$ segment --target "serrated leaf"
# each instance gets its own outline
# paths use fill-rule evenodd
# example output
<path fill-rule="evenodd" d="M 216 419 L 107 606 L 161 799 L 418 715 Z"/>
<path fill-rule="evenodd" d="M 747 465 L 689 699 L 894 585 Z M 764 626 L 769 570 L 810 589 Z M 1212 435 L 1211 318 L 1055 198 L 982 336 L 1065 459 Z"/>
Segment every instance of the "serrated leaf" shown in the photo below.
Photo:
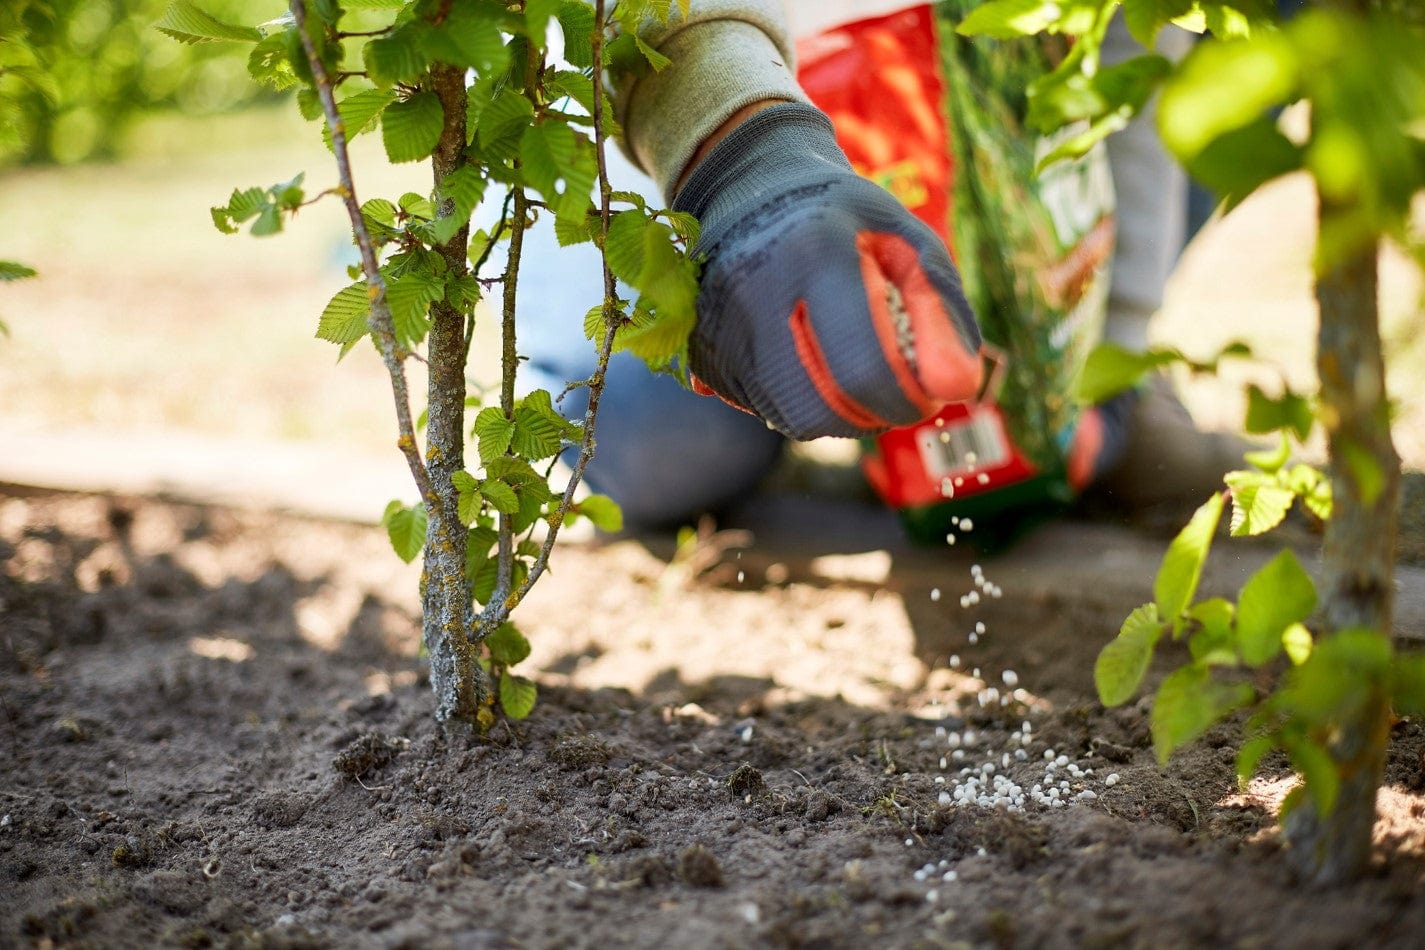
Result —
<path fill-rule="evenodd" d="M 655 72 L 659 72 L 671 64 L 671 59 L 654 48 L 644 41 L 641 36 L 634 34 L 634 41 L 638 50 Z"/>
<path fill-rule="evenodd" d="M 690 213 L 684 212 L 668 211 L 663 214 L 670 226 L 690 247 L 696 244 L 700 235 L 700 226 L 695 216 Z"/>
<path fill-rule="evenodd" d="M 173 0 L 154 28 L 183 43 L 192 44 L 220 41 L 238 41 L 257 42 L 263 39 L 262 34 L 255 28 L 229 24 L 215 18 L 187 0 Z"/>
<path fill-rule="evenodd" d="M 1306 507 L 1317 517 L 1324 521 L 1331 519 L 1333 503 L 1331 482 L 1323 473 L 1311 466 L 1299 463 L 1291 469 L 1287 476 L 1288 485 L 1302 500 Z"/>
<path fill-rule="evenodd" d="M 505 89 L 481 109 L 477 122 L 477 135 L 481 151 L 491 160 L 508 160 L 517 157 L 524 130 L 531 125 L 533 117 L 533 106 L 524 96 L 510 89 Z"/>
<path fill-rule="evenodd" d="M 344 345 L 358 341 L 368 333 L 368 318 L 370 311 L 370 298 L 365 281 L 352 284 L 338 291 L 323 310 L 316 333 L 317 338 Z"/>
<path fill-rule="evenodd" d="M 499 12 L 490 5 L 463 3 L 451 7 L 443 23 L 425 35 L 425 51 L 430 58 L 455 66 L 475 70 L 483 74 L 490 74 L 502 71 L 508 63 L 508 51 L 499 28 Z"/>
<path fill-rule="evenodd" d="M 1260 666 L 1276 656 L 1282 648 L 1283 633 L 1290 626 L 1306 620 L 1315 608 L 1317 596 L 1314 583 L 1290 550 L 1280 553 L 1249 578 L 1239 594 L 1236 620 L 1238 644 L 1244 662 L 1251 666 Z"/>
<path fill-rule="evenodd" d="M 429 64 L 426 46 L 430 30 L 430 26 L 421 19 L 407 21 L 387 35 L 373 39 L 364 46 L 363 55 L 369 77 L 375 83 L 386 86 L 396 83 L 407 83 L 417 79 L 425 72 Z"/>
<path fill-rule="evenodd" d="M 593 236 L 592 227 L 596 219 L 588 214 L 556 216 L 554 229 L 557 242 L 562 248 L 591 241 Z"/>
<path fill-rule="evenodd" d="M 1280 33 L 1264 33 L 1247 40 L 1198 44 L 1164 87 L 1158 104 L 1158 126 L 1164 145 L 1186 163 L 1192 163 L 1215 139 L 1254 123 L 1271 108 L 1289 100 L 1297 92 L 1300 65 L 1291 43 Z"/>
<path fill-rule="evenodd" d="M 1256 450 L 1243 453 L 1245 460 L 1255 468 L 1262 472 L 1269 474 L 1275 474 L 1289 461 L 1291 448 L 1290 439 L 1285 433 L 1281 433 L 1278 440 L 1278 445 L 1276 449 L 1268 450 Z"/>
<path fill-rule="evenodd" d="M 1180 668 L 1165 678 L 1156 695 L 1151 716 L 1151 730 L 1155 751 L 1160 764 L 1165 764 L 1173 752 L 1200 736 L 1220 720 L 1251 703 L 1255 695 L 1251 687 L 1244 683 L 1227 684 L 1214 681 L 1208 668 L 1194 664 Z"/>
<path fill-rule="evenodd" d="M 478 413 L 473 425 L 473 432 L 478 441 L 478 451 L 481 462 L 487 466 L 506 452 L 510 447 L 514 432 L 514 422 L 506 418 L 503 411 L 497 407 L 486 407 Z"/>
<path fill-rule="evenodd" d="M 552 204 L 558 197 L 555 185 L 566 167 L 572 163 L 576 154 L 576 145 L 574 132 L 568 125 L 561 122 L 543 122 L 526 128 L 521 139 L 520 158 L 526 182 L 540 193 Z"/>
<path fill-rule="evenodd" d="M 557 16 L 564 39 L 564 57 L 571 64 L 581 69 L 587 69 L 593 67 L 592 42 L 592 35 L 594 27 L 594 10 L 592 6 L 579 0 L 565 0 L 558 8 Z"/>
<path fill-rule="evenodd" d="M 1185 610 L 1195 594 L 1213 537 L 1222 512 L 1224 501 L 1222 494 L 1216 493 L 1195 512 L 1189 522 L 1174 539 L 1164 557 L 1154 583 L 1154 595 L 1160 617 L 1171 622 L 1176 620 Z"/>
<path fill-rule="evenodd" d="M 299 81 L 289 59 L 289 51 L 286 37 L 281 33 L 267 36 L 255 45 L 249 55 L 247 65 L 248 72 L 253 80 L 279 91 L 288 89 Z"/>
<path fill-rule="evenodd" d="M 551 420 L 537 412 L 522 408 L 516 411 L 516 422 L 511 444 L 515 452 L 522 457 L 534 461 L 548 458 L 558 453 L 562 446 L 562 424 Z"/>
<path fill-rule="evenodd" d="M 504 667 L 511 667 L 524 661 L 531 654 L 531 644 L 512 623 L 503 623 L 484 640 L 494 662 Z"/>
<path fill-rule="evenodd" d="M 382 523 L 397 554 L 404 562 L 411 563 L 424 547 L 428 521 L 426 511 L 423 504 L 407 507 L 397 500 L 393 500 L 388 505 L 382 517 Z"/>
<path fill-rule="evenodd" d="M 457 492 L 457 515 L 462 525 L 469 527 L 477 523 L 482 507 L 482 496 L 479 483 L 468 472 L 458 471 L 452 474 L 452 484 Z M 470 555 L 467 547 L 467 562 Z"/>
<path fill-rule="evenodd" d="M 1239 471 L 1229 473 L 1224 477 L 1232 495 L 1232 513 L 1230 521 L 1230 534 L 1235 537 L 1259 535 L 1279 525 L 1293 505 L 1296 495 L 1291 489 L 1280 484 L 1275 476 L 1257 472 Z"/>
<path fill-rule="evenodd" d="M 487 478 L 481 485 L 481 493 L 493 509 L 503 514 L 515 514 L 519 509 L 519 500 L 513 488 L 503 482 Z"/>
<path fill-rule="evenodd" d="M 1121 705 L 1133 696 L 1147 671 L 1156 644 L 1165 628 L 1155 605 L 1150 603 L 1135 609 L 1124 622 L 1117 637 L 1104 646 L 1095 662 L 1094 681 L 1101 702 L 1106 706 Z"/>
<path fill-rule="evenodd" d="M 549 22 L 560 10 L 563 0 L 526 0 L 524 7 L 525 24 L 528 35 L 542 43 L 548 30 Z"/>
<path fill-rule="evenodd" d="M 382 137 L 389 160 L 394 163 L 401 163 L 422 160 L 432 153 L 439 141 L 443 125 L 443 111 L 438 97 L 434 92 L 425 91 L 417 93 L 406 100 L 392 103 L 386 107 L 382 117 Z"/>
<path fill-rule="evenodd" d="M 338 113 L 341 119 L 346 140 L 349 142 L 361 134 L 374 128 L 377 119 L 395 98 L 394 92 L 388 89 L 371 89 L 356 93 L 340 101 L 337 105 Z M 324 124 L 322 128 L 323 139 L 328 149 L 334 148 L 330 128 Z"/>
<path fill-rule="evenodd" d="M 599 529 L 606 532 L 615 533 L 622 530 L 624 522 L 621 507 L 610 497 L 600 494 L 593 494 L 579 502 L 574 506 L 578 513 L 586 517 Z"/>
<path fill-rule="evenodd" d="M 502 710 L 512 719 L 519 720 L 526 718 L 532 711 L 537 701 L 537 687 L 534 681 L 506 672 L 500 676 L 499 691 L 499 698 Z"/>
<path fill-rule="evenodd" d="M 386 300 L 391 312 L 396 338 L 401 345 L 408 348 L 420 342 L 429 330 L 428 310 L 432 303 L 442 298 L 444 294 L 444 284 L 440 279 L 428 274 L 417 272 L 411 272 L 388 282 L 386 286 Z"/>

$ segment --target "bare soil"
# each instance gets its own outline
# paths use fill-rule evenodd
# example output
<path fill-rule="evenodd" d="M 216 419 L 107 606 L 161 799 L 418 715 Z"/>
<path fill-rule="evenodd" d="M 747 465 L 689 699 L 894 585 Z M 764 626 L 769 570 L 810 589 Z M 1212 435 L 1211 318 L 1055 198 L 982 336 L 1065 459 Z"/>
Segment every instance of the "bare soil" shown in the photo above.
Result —
<path fill-rule="evenodd" d="M 378 529 L 131 498 L 2 489 L 0 509 L 0 946 L 371 947 L 1115 946 L 1418 947 L 1425 938 L 1425 733 L 1410 721 L 1394 729 L 1373 873 L 1355 885 L 1323 893 L 1298 887 L 1283 869 L 1271 811 L 1290 783 L 1278 760 L 1243 794 L 1235 788 L 1226 728 L 1161 769 L 1152 757 L 1144 705 L 1105 711 L 1092 697 L 1091 660 L 1126 606 L 1088 589 L 1020 596 L 1007 578 L 1004 597 L 961 609 L 972 583 L 966 560 L 849 552 L 826 558 L 762 542 L 738 556 L 737 535 L 714 535 L 676 555 L 668 537 L 570 545 L 525 613 L 541 700 L 533 716 L 478 738 L 446 738 L 436 726 L 418 656 L 413 571 L 394 559 Z M 1045 782 L 1047 748 L 1073 762 L 1055 769 L 1067 805 L 1010 809 L 941 803 L 964 769 L 990 764 L 1027 790 Z"/>

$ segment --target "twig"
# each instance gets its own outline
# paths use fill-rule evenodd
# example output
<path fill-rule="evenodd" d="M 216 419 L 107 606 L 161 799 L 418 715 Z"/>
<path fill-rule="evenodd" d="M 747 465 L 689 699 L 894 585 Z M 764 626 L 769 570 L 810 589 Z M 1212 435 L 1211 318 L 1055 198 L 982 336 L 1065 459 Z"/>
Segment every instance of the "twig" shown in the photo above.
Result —
<path fill-rule="evenodd" d="M 511 610 L 518 605 L 545 570 L 565 516 L 573 505 L 573 498 L 595 449 L 595 424 L 617 326 L 616 317 L 617 307 L 616 280 L 608 264 L 605 248 L 611 215 L 612 193 L 605 156 L 606 142 L 603 113 L 603 46 L 605 15 L 605 0 L 595 0 L 595 21 L 597 28 L 592 35 L 593 115 L 600 202 L 600 245 L 604 291 L 603 312 L 605 332 L 599 348 L 595 372 L 589 379 L 589 402 L 585 415 L 580 450 L 567 485 L 556 510 L 551 516 L 549 530 L 525 581 L 507 597 L 493 596 L 481 614 L 474 633 L 476 639 L 483 639 L 506 621 Z M 507 296 L 513 296 L 507 284 Z"/>
<path fill-rule="evenodd" d="M 354 186 L 343 122 L 337 109 L 329 76 L 305 29 L 305 6 L 302 0 L 290 0 L 289 5 L 297 32 L 308 60 L 330 132 L 341 186 L 339 190 L 346 208 L 358 247 L 371 301 L 367 324 L 373 335 L 391 380 L 399 433 L 397 444 L 403 453 L 422 498 L 432 504 L 435 498 L 432 483 L 418 450 L 400 347 L 396 340 L 393 320 L 387 301 L 384 279 L 380 271 L 373 242 L 362 217 Z"/>

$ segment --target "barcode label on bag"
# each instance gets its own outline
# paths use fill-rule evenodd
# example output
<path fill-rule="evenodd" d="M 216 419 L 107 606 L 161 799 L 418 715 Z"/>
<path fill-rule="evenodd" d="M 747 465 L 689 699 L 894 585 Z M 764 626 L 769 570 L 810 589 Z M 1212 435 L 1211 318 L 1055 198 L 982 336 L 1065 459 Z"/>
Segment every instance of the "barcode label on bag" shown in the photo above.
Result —
<path fill-rule="evenodd" d="M 927 424 L 916 435 L 927 475 L 934 479 L 970 474 L 999 468 L 1011 460 L 1010 448 L 1002 426 L 995 412 L 987 408 L 977 408 L 969 417 L 942 425 Z"/>

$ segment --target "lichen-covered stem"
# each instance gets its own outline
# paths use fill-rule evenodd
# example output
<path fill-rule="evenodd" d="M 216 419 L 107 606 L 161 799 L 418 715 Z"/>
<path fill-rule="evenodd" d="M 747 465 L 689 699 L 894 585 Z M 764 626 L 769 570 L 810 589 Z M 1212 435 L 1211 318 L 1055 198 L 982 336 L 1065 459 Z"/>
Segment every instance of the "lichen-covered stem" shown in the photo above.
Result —
<path fill-rule="evenodd" d="M 1320 314 L 1317 362 L 1321 386 L 1321 412 L 1329 442 L 1333 504 L 1323 550 L 1323 597 L 1327 637 L 1340 630 L 1363 627 L 1391 635 L 1393 572 L 1400 465 L 1391 437 L 1378 314 L 1378 245 L 1373 241 L 1346 260 L 1334 262 L 1318 275 L 1316 291 Z M 1335 809 L 1321 817 L 1314 802 L 1306 800 L 1289 815 L 1284 826 L 1292 863 L 1305 878 L 1317 884 L 1333 884 L 1359 877 L 1370 861 L 1377 789 L 1382 778 L 1390 716 L 1389 701 L 1384 684 L 1375 684 L 1366 695 L 1356 696 L 1352 710 L 1325 741 L 1342 781 Z M 1329 228 L 1333 217 L 1346 212 L 1323 197 L 1319 214 L 1323 230 Z"/>
<path fill-rule="evenodd" d="M 488 691 L 488 683 L 467 635 L 473 616 L 470 587 L 465 575 L 466 531 L 458 516 L 458 493 L 452 477 L 464 468 L 466 313 L 439 300 L 430 309 L 427 445 L 426 462 L 433 491 L 427 501 L 428 524 L 423 577 L 423 634 L 430 660 L 438 721 L 473 725 Z M 463 70 L 438 64 L 431 69 L 430 81 L 443 109 L 443 132 L 431 159 L 438 193 L 446 179 L 464 164 L 466 97 Z M 468 224 L 463 224 L 445 244 L 437 246 L 451 275 L 467 273 Z M 445 200 L 437 210 L 438 216 L 453 213 L 453 203 Z"/>

